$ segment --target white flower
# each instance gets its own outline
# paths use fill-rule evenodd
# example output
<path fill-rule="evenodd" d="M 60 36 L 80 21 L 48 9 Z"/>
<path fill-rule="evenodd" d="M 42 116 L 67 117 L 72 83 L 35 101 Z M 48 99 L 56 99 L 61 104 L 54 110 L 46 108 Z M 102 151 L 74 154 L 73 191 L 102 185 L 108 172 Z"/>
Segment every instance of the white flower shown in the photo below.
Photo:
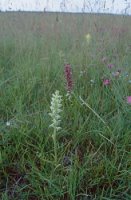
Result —
<path fill-rule="evenodd" d="M 95 81 L 91 79 L 90 81 L 92 85 L 93 83 L 94 85 Z"/>
<path fill-rule="evenodd" d="M 6 124 L 6 126 L 11 126 L 11 125 L 10 121 L 7 121 Z"/>
<path fill-rule="evenodd" d="M 51 113 L 48 114 L 51 116 L 52 120 L 52 124 L 49 126 L 52 127 L 56 130 L 62 129 L 60 127 L 60 120 L 61 122 L 60 118 L 61 118 L 60 114 L 62 111 L 61 106 L 62 108 L 62 99 L 60 95 L 58 89 L 55 93 L 55 94 L 52 95 L 51 106 L 50 105 Z"/>
<path fill-rule="evenodd" d="M 85 36 L 86 38 L 86 40 L 88 44 L 90 43 L 92 38 L 90 34 L 89 33 Z"/>

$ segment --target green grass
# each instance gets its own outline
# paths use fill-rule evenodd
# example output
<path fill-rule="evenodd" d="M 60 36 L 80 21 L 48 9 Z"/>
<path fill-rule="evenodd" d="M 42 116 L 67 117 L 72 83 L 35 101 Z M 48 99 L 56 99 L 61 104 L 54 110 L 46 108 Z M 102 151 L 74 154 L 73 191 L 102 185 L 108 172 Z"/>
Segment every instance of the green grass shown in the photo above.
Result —
<path fill-rule="evenodd" d="M 123 16 L 78 14 L 7 13 L 0 13 L 0 126 L 0 199 L 3 200 L 112 200 L 131 200 L 131 105 L 126 102 L 126 97 L 131 95 L 131 64 L 131 17 Z M 57 142 L 58 166 L 54 162 L 54 149 L 52 137 L 53 130 L 49 127 L 51 123 L 51 117 L 49 116 L 51 99 L 52 95 L 56 90 L 59 90 L 63 100 L 63 109 L 61 121 L 61 129 L 58 133 L 57 138 Z M 74 85 L 71 100 L 66 97 L 65 77 L 64 76 L 64 63 L 70 63 L 72 67 Z M 108 66 L 102 62 L 102 57 L 108 57 L 108 63 L 112 63 L 116 66 L 110 70 L 106 67 Z M 102 81 L 103 77 L 111 79 L 111 85 L 104 87 Z M 116 79 L 111 74 L 119 69 L 121 69 L 121 76 Z M 91 35 L 91 42 L 88 43 L 85 38 L 86 33 Z M 90 80 L 94 80 L 96 82 L 92 86 Z M 124 75 L 128 72 L 128 76 Z"/>

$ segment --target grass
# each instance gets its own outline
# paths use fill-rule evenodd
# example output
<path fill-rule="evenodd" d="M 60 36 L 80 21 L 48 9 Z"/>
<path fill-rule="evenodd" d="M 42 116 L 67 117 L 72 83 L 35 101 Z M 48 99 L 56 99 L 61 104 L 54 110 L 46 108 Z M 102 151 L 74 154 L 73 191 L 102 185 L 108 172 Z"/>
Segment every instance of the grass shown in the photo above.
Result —
<path fill-rule="evenodd" d="M 81 14 L 17 13 L 0 13 L 0 126 L 0 199 L 5 200 L 106 200 L 131 200 L 131 142 L 130 138 L 131 130 L 131 105 L 126 102 L 126 97 L 131 95 L 131 85 L 129 82 L 131 79 L 131 56 L 130 52 L 131 48 L 131 16 L 125 16 L 99 15 Z M 57 134 L 57 148 L 58 166 L 54 162 L 54 147 L 52 137 L 53 130 L 49 127 L 51 123 L 50 110 L 50 105 L 52 94 L 57 90 L 59 90 L 63 100 L 62 104 L 61 129 Z M 70 63 L 73 71 L 73 93 L 70 100 L 66 96 L 67 91 L 65 86 L 64 67 L 64 63 Z M 114 63 L 114 68 L 108 69 L 107 65 L 102 62 L 103 57 L 107 58 L 109 63 Z M 107 86 L 103 86 L 102 78 L 107 78 L 111 79 L 111 84 Z M 119 68 L 121 72 L 118 78 L 112 76 L 112 72 L 116 72 Z M 91 41 L 87 43 L 85 35 L 91 35 Z"/>

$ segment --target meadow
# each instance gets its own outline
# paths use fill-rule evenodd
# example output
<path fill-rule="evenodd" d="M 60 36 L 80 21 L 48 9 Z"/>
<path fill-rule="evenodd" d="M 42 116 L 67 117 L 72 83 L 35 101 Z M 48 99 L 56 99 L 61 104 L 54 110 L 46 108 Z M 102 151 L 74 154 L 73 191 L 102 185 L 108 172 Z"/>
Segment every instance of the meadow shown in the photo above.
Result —
<path fill-rule="evenodd" d="M 10 12 L 6 13 L 0 13 L 0 200 L 131 200 L 131 16 L 125 16 L 85 14 L 35 13 Z"/>

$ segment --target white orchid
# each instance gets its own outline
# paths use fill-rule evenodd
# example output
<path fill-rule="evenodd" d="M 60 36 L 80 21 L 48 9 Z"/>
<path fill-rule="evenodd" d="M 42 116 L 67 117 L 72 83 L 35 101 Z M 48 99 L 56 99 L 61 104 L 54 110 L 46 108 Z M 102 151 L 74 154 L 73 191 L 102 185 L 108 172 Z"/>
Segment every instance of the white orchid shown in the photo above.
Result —
<path fill-rule="evenodd" d="M 51 113 L 48 114 L 51 116 L 52 120 L 52 125 L 51 123 L 50 127 L 53 127 L 54 131 L 52 135 L 52 137 L 54 145 L 54 154 L 55 164 L 57 165 L 58 158 L 57 153 L 57 140 L 56 135 L 57 137 L 57 131 L 61 129 L 60 124 L 61 118 L 60 114 L 62 111 L 61 106 L 62 108 L 62 96 L 60 95 L 58 90 L 56 90 L 56 91 L 52 96 L 51 104 L 50 109 L 51 109 Z"/>
<path fill-rule="evenodd" d="M 57 130 L 61 129 L 59 125 L 60 125 L 60 120 L 61 122 L 60 118 L 61 118 L 60 114 L 62 111 L 61 106 L 62 108 L 62 99 L 60 95 L 58 89 L 52 96 L 51 104 L 50 109 L 51 109 L 51 113 L 48 114 L 52 117 L 52 124 L 49 126 L 52 127 Z"/>

